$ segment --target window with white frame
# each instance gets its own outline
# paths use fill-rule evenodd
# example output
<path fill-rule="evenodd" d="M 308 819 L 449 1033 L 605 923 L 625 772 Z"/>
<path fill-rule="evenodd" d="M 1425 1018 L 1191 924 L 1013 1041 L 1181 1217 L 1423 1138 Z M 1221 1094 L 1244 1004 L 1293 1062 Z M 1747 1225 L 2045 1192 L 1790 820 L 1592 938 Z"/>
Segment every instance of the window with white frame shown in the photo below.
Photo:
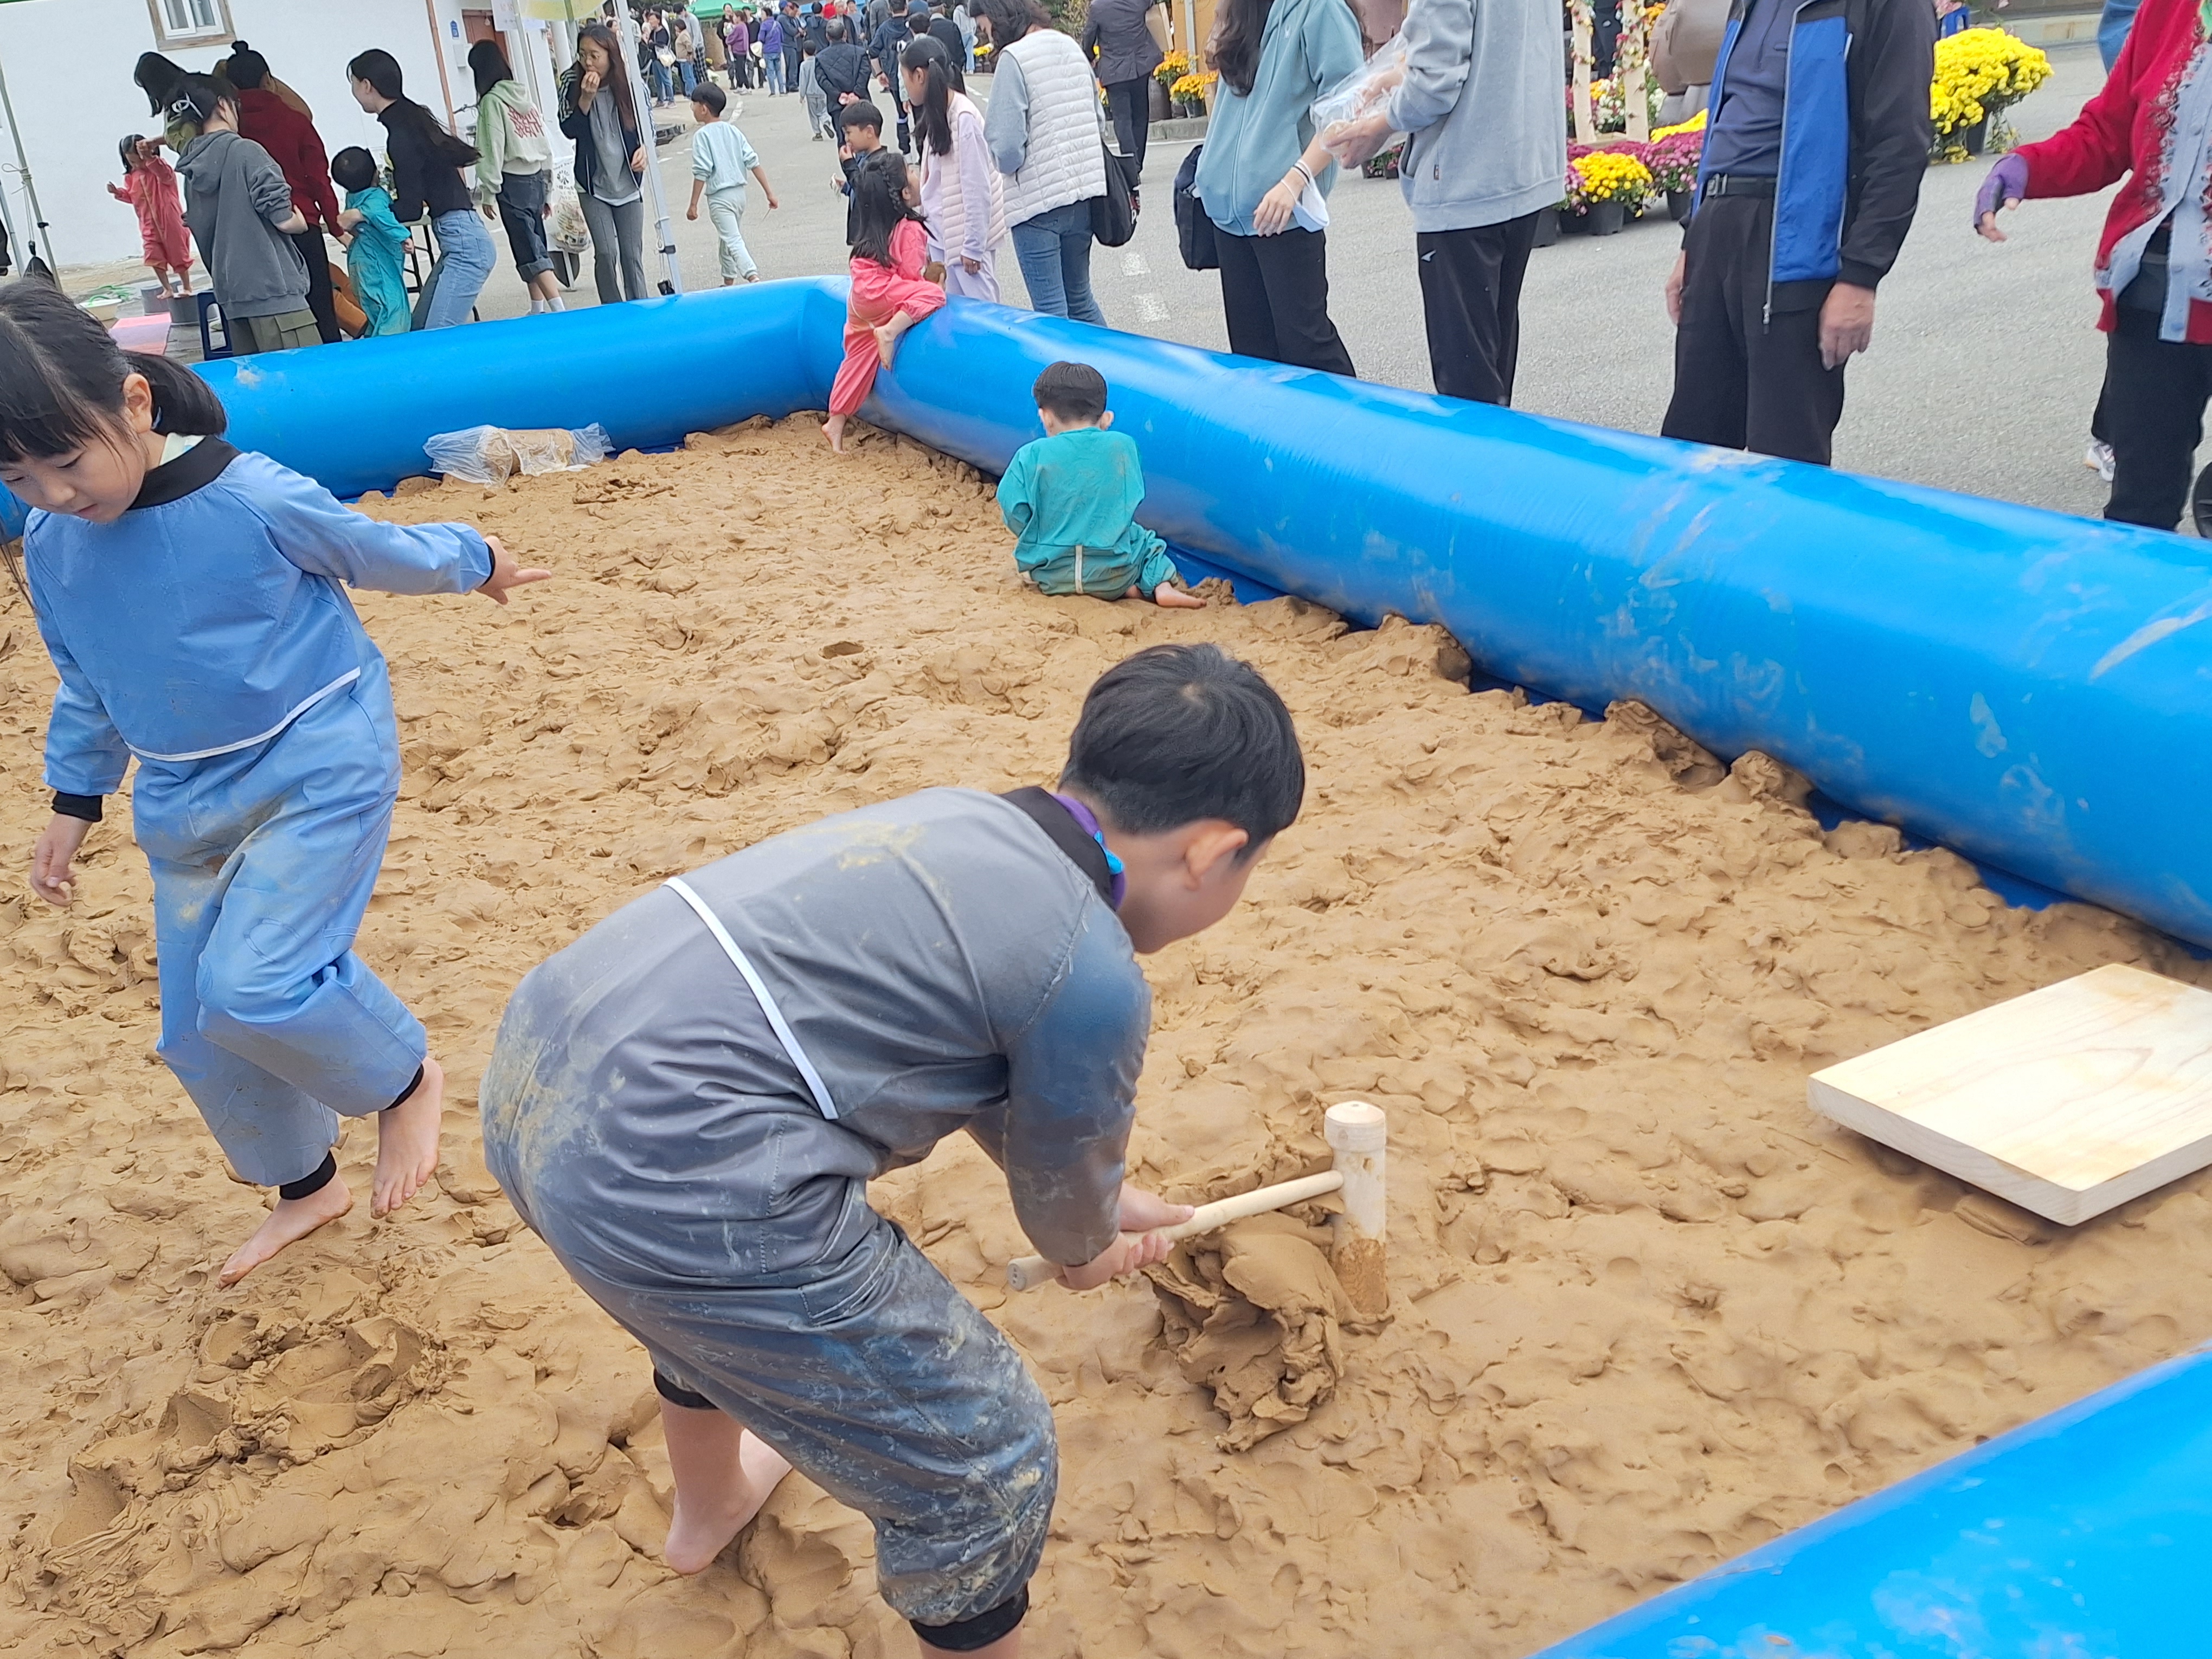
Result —
<path fill-rule="evenodd" d="M 167 48 L 225 43 L 234 37 L 228 0 L 147 0 L 158 45 Z"/>

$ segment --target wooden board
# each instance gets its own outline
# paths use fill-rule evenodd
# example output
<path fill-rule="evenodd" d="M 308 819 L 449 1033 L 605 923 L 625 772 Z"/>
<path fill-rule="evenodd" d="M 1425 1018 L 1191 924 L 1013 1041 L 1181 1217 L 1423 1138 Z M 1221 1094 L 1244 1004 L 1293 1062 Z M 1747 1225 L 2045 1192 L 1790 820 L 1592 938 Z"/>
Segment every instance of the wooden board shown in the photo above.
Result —
<path fill-rule="evenodd" d="M 1808 1084 L 1811 1107 L 1837 1121 L 2057 1223 L 2070 1225 L 2212 1164 L 2212 993 L 2124 965 L 2111 965 L 1934 1028 L 1814 1074 Z"/>

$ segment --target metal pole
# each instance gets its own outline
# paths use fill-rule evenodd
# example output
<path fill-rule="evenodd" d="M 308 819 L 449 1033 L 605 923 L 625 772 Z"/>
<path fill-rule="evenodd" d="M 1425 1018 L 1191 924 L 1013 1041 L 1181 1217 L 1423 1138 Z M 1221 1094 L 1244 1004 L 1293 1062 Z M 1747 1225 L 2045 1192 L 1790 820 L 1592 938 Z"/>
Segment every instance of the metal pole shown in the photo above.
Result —
<path fill-rule="evenodd" d="M 658 150 L 650 94 L 644 83 L 638 59 L 639 38 L 635 18 L 626 4 L 617 6 L 616 27 L 631 88 L 632 107 L 638 112 L 641 142 L 648 161 L 642 181 L 653 209 L 658 246 L 665 272 L 660 286 L 662 294 L 681 294 L 683 288 L 672 228 L 659 168 Z"/>
<path fill-rule="evenodd" d="M 48 229 L 36 192 L 35 185 L 7 85 L 4 69 L 0 69 L 0 112 L 4 112 L 4 117 L 17 157 L 17 163 L 31 217 L 41 240 Z M 29 241 L 30 258 L 43 256 L 49 267 L 58 268 L 49 240 L 42 250 L 38 238 Z M 19 265 L 29 264 L 27 258 L 19 259 Z"/>

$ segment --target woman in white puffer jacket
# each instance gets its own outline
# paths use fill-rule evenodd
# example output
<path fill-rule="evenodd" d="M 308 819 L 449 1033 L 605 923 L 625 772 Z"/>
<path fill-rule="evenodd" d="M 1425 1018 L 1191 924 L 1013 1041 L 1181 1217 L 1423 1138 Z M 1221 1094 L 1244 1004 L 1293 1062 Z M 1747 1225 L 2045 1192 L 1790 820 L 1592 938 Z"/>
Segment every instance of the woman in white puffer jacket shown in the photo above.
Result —
<path fill-rule="evenodd" d="M 1088 59 L 1075 39 L 1055 29 L 1035 0 L 975 0 L 993 45 L 993 89 L 986 120 L 986 137 L 1004 183 L 1004 208 L 1018 261 L 1034 310 L 1105 325 L 1106 320 L 1091 288 L 1091 203 L 1106 193 L 1104 127 L 1099 89 Z"/>

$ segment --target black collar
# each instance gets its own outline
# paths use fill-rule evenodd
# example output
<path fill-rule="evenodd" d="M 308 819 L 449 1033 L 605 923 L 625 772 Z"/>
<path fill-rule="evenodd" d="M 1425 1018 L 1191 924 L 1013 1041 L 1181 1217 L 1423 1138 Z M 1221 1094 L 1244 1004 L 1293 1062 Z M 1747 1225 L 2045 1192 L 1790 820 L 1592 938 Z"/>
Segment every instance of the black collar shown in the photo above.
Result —
<path fill-rule="evenodd" d="M 1085 831 L 1061 802 L 1042 787 L 1029 787 L 1008 792 L 1000 797 L 1029 816 L 1091 882 L 1110 908 L 1113 903 L 1113 878 L 1104 848 Z"/>
<path fill-rule="evenodd" d="M 240 452 L 220 436 L 208 436 L 181 456 L 150 469 L 144 476 L 139 493 L 131 504 L 131 510 L 167 505 L 199 490 L 219 477 Z"/>

